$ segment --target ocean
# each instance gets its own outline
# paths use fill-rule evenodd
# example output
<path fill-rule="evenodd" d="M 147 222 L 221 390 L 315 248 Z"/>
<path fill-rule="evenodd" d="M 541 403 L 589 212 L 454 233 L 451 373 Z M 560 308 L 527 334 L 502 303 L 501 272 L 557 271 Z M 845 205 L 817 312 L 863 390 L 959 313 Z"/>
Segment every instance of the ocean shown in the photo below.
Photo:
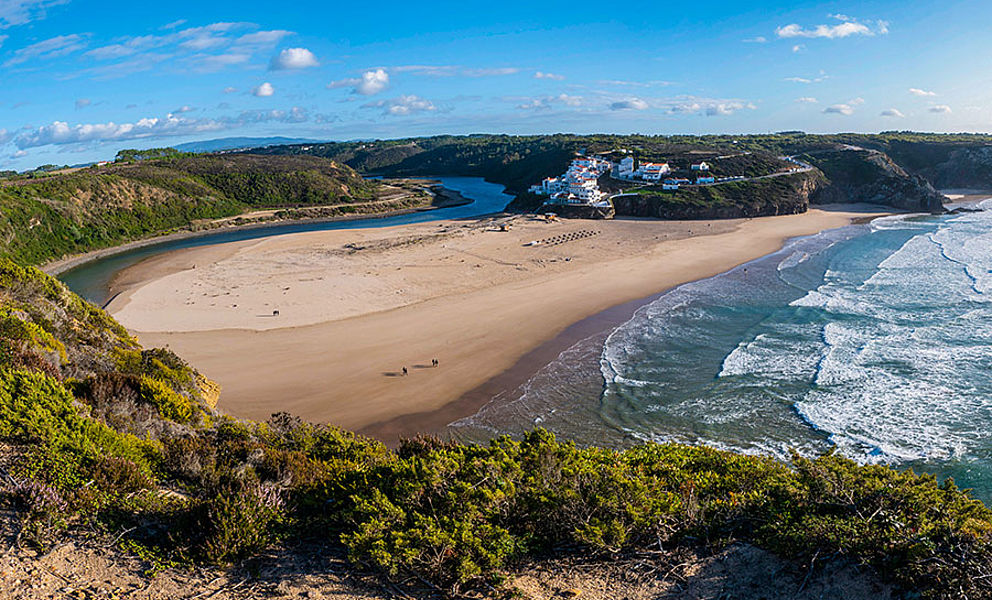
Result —
<path fill-rule="evenodd" d="M 642 441 L 675 441 L 788 458 L 792 450 L 812 456 L 832 449 L 859 462 L 888 464 L 953 478 L 985 501 L 992 501 L 992 200 L 979 206 L 987 211 L 951 215 L 888 217 L 791 241 L 781 251 L 712 278 L 680 286 L 640 308 L 626 324 L 576 343 L 517 390 L 500 395 L 475 415 L 451 425 L 454 436 L 471 441 L 541 427 L 582 443 L 621 447 Z"/>

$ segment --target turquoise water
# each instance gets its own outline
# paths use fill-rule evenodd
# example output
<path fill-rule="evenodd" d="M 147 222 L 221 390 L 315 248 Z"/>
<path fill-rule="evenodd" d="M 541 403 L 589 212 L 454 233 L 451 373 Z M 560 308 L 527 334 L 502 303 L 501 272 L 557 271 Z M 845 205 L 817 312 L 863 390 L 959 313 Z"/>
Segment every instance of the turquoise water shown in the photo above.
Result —
<path fill-rule="evenodd" d="M 519 431 L 538 425 L 583 442 L 621 446 L 643 440 L 703 443 L 734 450 L 787 457 L 791 448 L 811 454 L 832 448 L 862 463 L 885 463 L 950 476 L 985 500 L 992 499 L 992 215 L 992 211 L 957 215 L 889 218 L 791 241 L 784 250 L 719 276 L 677 288 L 642 308 L 624 325 L 574 345 L 518 390 L 496 399 L 478 414 L 453 425 L 456 434 L 469 439 Z"/>
<path fill-rule="evenodd" d="M 164 252 L 181 249 L 268 237 L 299 232 L 393 226 L 447 219 L 471 218 L 502 211 L 513 197 L 504 193 L 504 187 L 475 177 L 436 177 L 446 188 L 460 192 L 473 202 L 460 206 L 378 218 L 366 218 L 342 221 L 312 222 L 228 230 L 191 238 L 170 240 L 137 248 L 92 261 L 60 274 L 59 278 L 75 292 L 91 302 L 102 306 L 108 299 L 110 282 L 116 273 L 141 261 Z"/>

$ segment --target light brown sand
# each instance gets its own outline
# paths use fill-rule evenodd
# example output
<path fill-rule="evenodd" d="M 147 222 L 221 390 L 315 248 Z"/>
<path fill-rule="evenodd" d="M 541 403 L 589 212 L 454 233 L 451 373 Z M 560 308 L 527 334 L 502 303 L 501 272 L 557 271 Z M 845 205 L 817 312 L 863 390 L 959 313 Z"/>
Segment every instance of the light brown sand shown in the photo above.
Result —
<path fill-rule="evenodd" d="M 786 239 L 838 227 L 875 213 L 851 207 L 833 207 L 804 214 L 750 220 L 675 222 L 640 220 L 543 222 L 525 217 L 514 218 L 509 232 L 492 231 L 486 223 L 445 222 L 376 229 L 303 233 L 168 253 L 123 271 L 116 284 L 125 290 L 109 307 L 110 312 L 139 336 L 146 346 L 169 346 L 224 387 L 219 408 L 237 416 L 263 420 L 273 412 L 288 411 L 310 420 L 357 429 L 404 415 L 440 409 L 514 364 L 521 357 L 573 323 L 615 305 L 641 298 L 686 282 L 709 277 L 779 249 Z M 582 231 L 597 234 L 552 246 L 523 244 Z M 436 356 L 441 367 L 429 367 Z"/>

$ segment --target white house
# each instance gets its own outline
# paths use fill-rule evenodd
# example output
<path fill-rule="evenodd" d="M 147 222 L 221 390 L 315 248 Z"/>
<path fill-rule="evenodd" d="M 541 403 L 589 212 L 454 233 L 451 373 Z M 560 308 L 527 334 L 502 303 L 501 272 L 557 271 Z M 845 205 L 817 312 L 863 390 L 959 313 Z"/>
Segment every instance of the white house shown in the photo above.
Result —
<path fill-rule="evenodd" d="M 701 176 L 696 178 L 696 185 L 703 184 L 710 184 L 715 183 L 715 178 L 711 176 Z"/>
<path fill-rule="evenodd" d="M 709 171 L 711 166 L 704 162 L 699 162 L 701 163 L 691 165 L 691 170 L 696 171 Z"/>
<path fill-rule="evenodd" d="M 660 181 L 662 177 L 670 172 L 670 166 L 666 163 L 642 163 L 636 172 L 640 177 L 647 181 Z"/>
<path fill-rule="evenodd" d="M 678 190 L 679 188 L 679 183 L 669 182 L 665 181 L 662 186 L 663 190 Z"/>
<path fill-rule="evenodd" d="M 634 158 L 628 156 L 620 161 L 617 171 L 618 178 L 628 178 L 632 177 L 634 170 Z"/>

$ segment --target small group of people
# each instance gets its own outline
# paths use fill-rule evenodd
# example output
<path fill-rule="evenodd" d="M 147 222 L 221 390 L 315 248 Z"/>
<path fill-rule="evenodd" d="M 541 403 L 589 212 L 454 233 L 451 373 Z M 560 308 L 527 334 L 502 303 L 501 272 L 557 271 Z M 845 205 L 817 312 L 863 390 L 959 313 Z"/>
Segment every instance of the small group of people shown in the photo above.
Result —
<path fill-rule="evenodd" d="M 437 358 L 432 358 L 431 364 L 432 368 L 436 368 L 439 366 L 439 362 Z M 403 376 L 404 376 L 408 375 L 408 371 L 407 367 L 403 366 L 401 371 Z"/>

